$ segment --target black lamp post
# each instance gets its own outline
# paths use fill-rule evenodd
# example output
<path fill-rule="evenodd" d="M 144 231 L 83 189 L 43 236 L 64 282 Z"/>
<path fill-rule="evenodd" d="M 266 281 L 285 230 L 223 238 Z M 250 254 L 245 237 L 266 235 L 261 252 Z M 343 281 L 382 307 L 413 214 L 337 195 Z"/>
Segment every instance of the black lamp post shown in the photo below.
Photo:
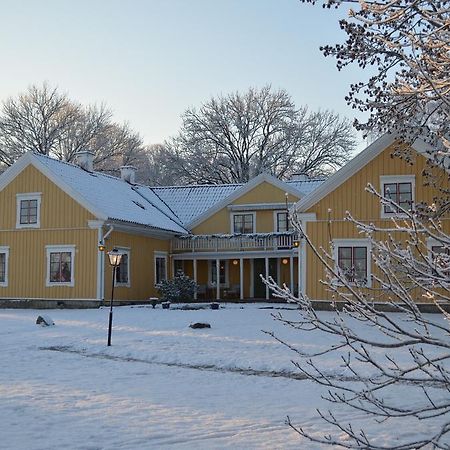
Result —
<path fill-rule="evenodd" d="M 113 315 L 113 305 L 114 289 L 115 283 L 116 269 L 120 264 L 123 254 L 115 248 L 113 250 L 107 253 L 109 258 L 110 265 L 112 266 L 112 288 L 110 304 L 109 320 L 108 335 L 108 341 L 107 346 L 111 346 L 112 321 Z"/>

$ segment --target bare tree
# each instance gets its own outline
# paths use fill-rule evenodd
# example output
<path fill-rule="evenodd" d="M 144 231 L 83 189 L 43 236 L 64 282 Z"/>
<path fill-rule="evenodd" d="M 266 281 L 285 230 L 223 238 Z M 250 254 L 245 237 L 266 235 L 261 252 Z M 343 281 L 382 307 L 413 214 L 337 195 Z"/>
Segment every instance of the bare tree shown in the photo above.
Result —
<path fill-rule="evenodd" d="M 337 432 L 321 436 L 288 419 L 289 425 L 301 435 L 315 442 L 346 448 L 390 449 L 450 448 L 450 349 L 448 321 L 450 314 L 444 309 L 450 300 L 450 238 L 443 232 L 440 222 L 430 219 L 422 220 L 419 215 L 403 208 L 392 200 L 384 198 L 369 185 L 369 191 L 380 199 L 381 204 L 398 210 L 407 217 L 382 227 L 359 221 L 349 215 L 348 219 L 370 240 L 372 261 L 377 270 L 372 272 L 371 288 L 365 279 L 357 280 L 351 270 L 341 267 L 334 259 L 335 254 L 332 241 L 329 250 L 316 247 L 305 233 L 299 221 L 294 218 L 295 225 L 326 270 L 326 277 L 321 281 L 333 294 L 332 308 L 335 313 L 331 317 L 315 310 L 312 302 L 305 294 L 296 299 L 286 287 L 280 287 L 271 279 L 267 281 L 276 296 L 299 304 L 299 320 L 288 320 L 279 315 L 276 319 L 303 333 L 323 333 L 332 337 L 332 344 L 325 343 L 320 349 L 310 352 L 299 349 L 295 344 L 273 336 L 293 351 L 297 358 L 294 364 L 306 377 L 327 388 L 328 392 L 326 399 L 340 407 L 318 412 L 325 423 L 334 427 Z M 408 433 L 399 434 L 393 443 L 379 443 L 378 430 L 358 428 L 346 417 L 335 412 L 343 406 L 374 419 L 381 427 L 385 427 L 387 421 L 401 430 L 406 424 L 413 428 L 415 422 L 427 422 L 427 432 L 410 437 Z M 417 304 L 418 292 L 427 297 L 441 313 L 432 318 L 422 313 Z M 329 358 L 334 356 L 346 376 L 330 373 Z M 380 309 L 375 305 L 382 296 L 389 297 L 385 304 L 400 315 Z M 431 252 L 427 243 L 430 238 L 435 243 Z M 399 389 L 403 389 L 403 396 L 394 395 Z"/>
<path fill-rule="evenodd" d="M 329 111 L 314 113 L 310 113 L 307 108 L 296 109 L 289 95 L 283 90 L 274 91 L 269 85 L 259 90 L 251 89 L 243 94 L 237 92 L 229 95 L 211 99 L 198 109 L 189 109 L 182 115 L 183 121 L 179 135 L 166 143 L 164 155 L 167 161 L 164 165 L 177 173 L 178 183 L 238 183 L 245 182 L 264 171 L 281 178 L 287 178 L 294 173 L 316 175 L 330 172 L 346 162 L 355 147 L 355 138 L 348 121 Z M 159 161 L 163 155 L 159 153 Z"/>
<path fill-rule="evenodd" d="M 419 136 L 427 138 L 435 146 L 449 146 L 450 108 L 449 96 L 450 80 L 448 75 L 450 71 L 450 15 L 448 0 L 382 0 L 363 2 L 348 0 L 330 0 L 322 3 L 324 7 L 339 6 L 347 4 L 356 5 L 349 10 L 349 19 L 340 20 L 340 26 L 348 36 L 345 44 L 327 45 L 322 48 L 324 54 L 334 56 L 339 70 L 351 63 L 375 73 L 366 80 L 352 84 L 346 100 L 353 108 L 370 114 L 368 121 L 364 123 L 355 120 L 356 128 L 369 132 L 373 130 L 397 133 L 410 142 Z M 316 0 L 302 0 L 308 3 L 316 3 Z"/>
<path fill-rule="evenodd" d="M 333 316 L 327 316 L 316 311 L 311 300 L 305 294 L 295 299 L 287 288 L 268 280 L 270 287 L 278 296 L 298 303 L 300 317 L 294 321 L 278 316 L 279 320 L 303 333 L 317 333 L 332 337 L 332 343 L 310 353 L 274 336 L 296 354 L 295 366 L 310 379 L 327 388 L 330 411 L 319 411 L 320 416 L 333 432 L 322 437 L 288 419 L 289 425 L 301 435 L 317 442 L 343 448 L 388 449 L 450 448 L 450 346 L 447 308 L 450 300 L 450 239 L 441 220 L 448 216 L 448 168 L 449 62 L 450 22 L 449 3 L 444 1 L 398 0 L 361 2 L 357 11 L 351 10 L 349 19 L 340 22 L 348 37 L 346 44 L 324 47 L 325 54 L 336 55 L 339 69 L 353 62 L 364 68 L 373 65 L 376 73 L 367 80 L 352 86 L 348 99 L 351 105 L 372 114 L 366 124 L 357 123 L 360 129 L 393 132 L 410 144 L 418 137 L 433 145 L 428 152 L 429 165 L 424 174 L 425 183 L 439 189 L 434 203 L 413 205 L 407 210 L 376 191 L 372 185 L 367 188 L 386 207 L 400 212 L 403 218 L 381 225 L 360 221 L 349 213 L 347 217 L 370 242 L 372 263 L 375 267 L 370 285 L 366 279 L 355 277 L 355 268 L 343 268 L 336 260 L 330 231 L 330 249 L 317 248 L 294 215 L 292 221 L 325 270 L 324 279 L 320 281 L 333 293 Z M 374 429 L 368 430 L 341 414 L 348 409 L 358 412 L 359 418 L 372 419 L 382 427 L 391 424 L 398 430 L 426 423 L 421 432 L 414 434 L 397 432 L 395 441 L 381 442 Z M 416 301 L 420 294 L 441 313 L 432 317 L 421 312 Z M 328 371 L 325 360 L 332 355 L 336 356 L 346 374 L 339 376 Z M 379 297 L 388 298 L 387 303 L 397 314 L 381 311 L 375 305 Z M 407 151 L 407 146 L 399 146 L 397 154 L 414 164 L 414 151 Z M 324 2 L 325 6 L 356 2 Z M 401 390 L 403 395 L 394 395 Z"/>
<path fill-rule="evenodd" d="M 112 112 L 104 106 L 83 106 L 44 83 L 42 86 L 32 86 L 23 94 L 5 101 L 0 116 L 0 165 L 6 167 L 14 163 L 17 158 L 27 151 L 33 151 L 67 161 L 72 162 L 79 150 L 88 149 L 96 154 L 94 162 L 97 170 L 116 172 L 121 165 L 135 164 L 142 168 L 142 163 L 147 161 L 142 138 L 126 124 L 121 125 L 112 121 Z"/>

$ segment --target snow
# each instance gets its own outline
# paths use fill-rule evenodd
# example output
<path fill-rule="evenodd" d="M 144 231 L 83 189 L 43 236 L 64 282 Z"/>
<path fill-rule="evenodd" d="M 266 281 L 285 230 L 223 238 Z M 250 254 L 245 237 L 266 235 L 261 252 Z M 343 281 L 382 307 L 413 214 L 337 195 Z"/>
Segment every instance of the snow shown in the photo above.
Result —
<path fill-rule="evenodd" d="M 324 389 L 301 377 L 291 362 L 295 355 L 261 330 L 270 331 L 304 349 L 315 349 L 328 343 L 323 336 L 297 333 L 273 319 L 272 314 L 279 312 L 291 318 L 297 318 L 297 310 L 264 309 L 256 304 L 236 305 L 226 304 L 219 310 L 187 310 L 144 307 L 115 307 L 114 312 L 112 347 L 106 347 L 108 308 L 96 310 L 0 310 L 0 332 L 2 362 L 0 369 L 0 449 L 121 449 L 179 448 L 184 449 L 281 449 L 298 448 L 319 449 L 320 445 L 304 441 L 285 424 L 286 415 L 312 433 L 321 436 L 328 430 L 317 416 L 316 407 L 326 410 L 331 406 L 320 397 L 327 393 Z M 392 442 L 405 435 L 419 435 L 430 424 L 404 423 L 400 429 L 397 422 L 378 426 L 353 411 L 343 411 L 346 420 L 365 423 L 381 443 Z M 324 364 L 329 375 L 342 375 L 343 371 L 338 360 L 328 356 Z M 51 314 L 56 326 L 43 328 L 35 324 L 36 316 Z M 414 401 L 413 394 L 404 387 L 391 393 L 396 399 L 406 395 Z M 193 322 L 211 323 L 211 329 L 192 330 L 188 327 Z"/>
<path fill-rule="evenodd" d="M 134 186 L 119 178 L 98 172 L 87 172 L 76 165 L 54 159 L 44 155 L 33 154 L 33 157 L 48 169 L 68 187 L 91 205 L 98 211 L 110 218 L 129 222 L 178 233 L 186 233 L 179 220 L 166 204 L 148 187 L 138 185 Z"/>

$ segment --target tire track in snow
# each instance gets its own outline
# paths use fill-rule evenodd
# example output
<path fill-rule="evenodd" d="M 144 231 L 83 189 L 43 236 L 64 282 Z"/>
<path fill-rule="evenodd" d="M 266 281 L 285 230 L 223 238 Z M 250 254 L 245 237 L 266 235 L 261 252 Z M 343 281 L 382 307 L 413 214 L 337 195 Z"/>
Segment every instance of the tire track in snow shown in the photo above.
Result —
<path fill-rule="evenodd" d="M 131 357 L 126 357 L 110 355 L 103 353 L 90 353 L 83 350 L 79 350 L 69 346 L 49 346 L 47 347 L 39 347 L 39 350 L 66 353 L 77 354 L 84 357 L 91 358 L 104 359 L 118 361 L 135 362 L 153 365 L 191 369 L 197 370 L 218 372 L 223 373 L 231 373 L 249 376 L 256 376 L 276 378 L 278 377 L 299 380 L 308 380 L 307 376 L 303 374 L 285 371 L 270 371 L 247 368 L 231 367 L 223 367 L 212 364 L 193 364 L 177 362 L 161 362 Z"/>

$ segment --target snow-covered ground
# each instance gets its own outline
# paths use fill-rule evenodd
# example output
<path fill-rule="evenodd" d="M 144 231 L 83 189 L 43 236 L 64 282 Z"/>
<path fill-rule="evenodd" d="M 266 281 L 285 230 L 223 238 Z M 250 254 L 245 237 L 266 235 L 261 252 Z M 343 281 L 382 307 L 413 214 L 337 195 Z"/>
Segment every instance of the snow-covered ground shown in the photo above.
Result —
<path fill-rule="evenodd" d="M 299 378 L 291 360 L 295 355 L 261 330 L 275 331 L 277 335 L 303 348 L 312 348 L 324 344 L 324 337 L 294 332 L 276 321 L 271 316 L 276 310 L 262 309 L 260 305 L 226 305 L 218 311 L 208 310 L 190 311 L 153 309 L 149 307 L 115 307 L 112 347 L 106 347 L 108 310 L 0 310 L 0 449 L 77 449 L 94 450 L 105 449 L 214 448 L 253 449 L 321 448 L 303 440 L 285 424 L 286 416 L 312 433 L 322 436 L 326 430 L 315 409 L 330 407 L 320 396 L 326 393 L 312 382 Z M 399 433 L 398 425 L 388 423 L 380 427 L 369 425 L 382 443 L 393 442 L 406 433 L 420 433 L 422 425 L 404 426 Z M 49 315 L 57 324 L 53 327 L 41 327 L 34 324 L 39 314 Z M 338 362 L 330 358 L 324 362 L 330 374 L 343 374 Z M 211 323 L 211 329 L 190 330 L 189 323 L 198 321 Z M 293 318 L 298 314 L 295 310 L 282 310 L 283 315 Z M 349 410 L 348 421 L 364 420 Z M 400 389 L 395 395 L 405 395 Z"/>

